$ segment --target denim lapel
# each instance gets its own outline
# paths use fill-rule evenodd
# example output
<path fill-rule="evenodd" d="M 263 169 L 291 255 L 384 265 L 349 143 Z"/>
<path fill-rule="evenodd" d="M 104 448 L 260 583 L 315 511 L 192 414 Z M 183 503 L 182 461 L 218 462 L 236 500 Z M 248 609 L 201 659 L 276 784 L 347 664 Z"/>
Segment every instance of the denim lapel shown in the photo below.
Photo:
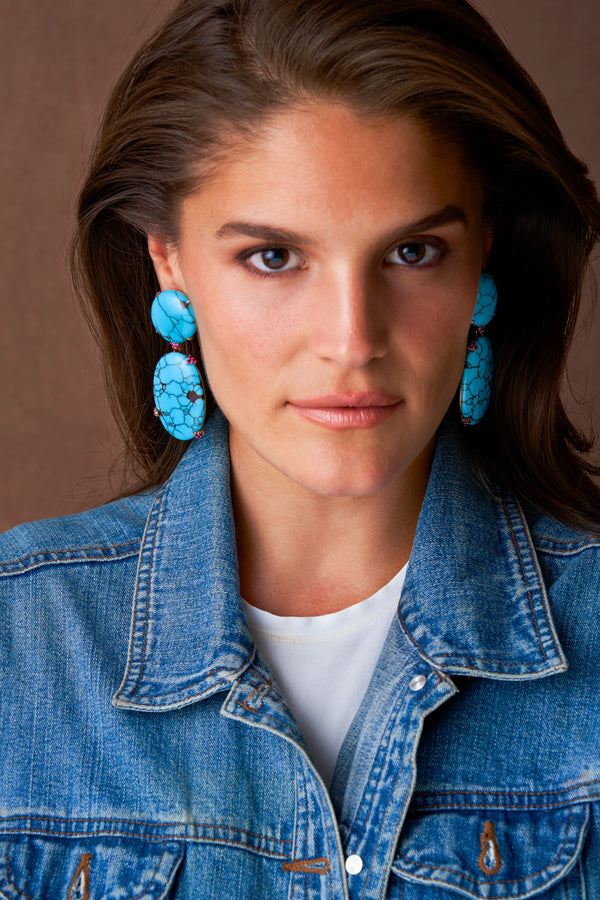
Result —
<path fill-rule="evenodd" d="M 547 593 L 527 524 L 519 503 L 507 492 L 487 488 L 475 475 L 458 430 L 449 420 L 440 429 L 433 467 L 419 521 L 399 608 L 400 622 L 422 656 L 446 672 L 516 679 L 535 678 L 567 670 L 567 664 L 552 620 Z"/>
<path fill-rule="evenodd" d="M 133 611 L 127 671 L 114 700 L 115 706 L 139 709 L 170 709 L 188 704 L 228 687 L 251 662 L 253 646 L 240 602 L 235 539 L 229 485 L 228 426 L 221 413 L 217 410 L 209 419 L 202 438 L 192 443 L 172 476 L 156 495 L 146 526 L 139 561 Z"/>

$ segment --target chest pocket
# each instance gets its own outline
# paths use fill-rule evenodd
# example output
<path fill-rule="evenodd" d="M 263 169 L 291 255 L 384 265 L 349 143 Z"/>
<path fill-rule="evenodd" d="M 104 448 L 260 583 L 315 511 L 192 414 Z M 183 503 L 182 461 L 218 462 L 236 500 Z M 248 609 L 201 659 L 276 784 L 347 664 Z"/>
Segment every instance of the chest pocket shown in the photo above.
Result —
<path fill-rule="evenodd" d="M 170 896 L 170 890 L 183 855 L 183 845 L 173 841 L 153 841 L 129 837 L 99 837 L 94 835 L 62 838 L 17 834 L 0 836 L 0 897 L 10 900 L 161 900 Z"/>
<path fill-rule="evenodd" d="M 549 900 L 581 897 L 579 860 L 589 821 L 589 810 L 586 804 L 549 810 L 466 810 L 428 811 L 415 814 L 407 820 L 392 869 L 399 879 L 391 889 L 390 897 L 411 900 L 464 897 L 479 900 L 512 900 L 537 897 Z"/>

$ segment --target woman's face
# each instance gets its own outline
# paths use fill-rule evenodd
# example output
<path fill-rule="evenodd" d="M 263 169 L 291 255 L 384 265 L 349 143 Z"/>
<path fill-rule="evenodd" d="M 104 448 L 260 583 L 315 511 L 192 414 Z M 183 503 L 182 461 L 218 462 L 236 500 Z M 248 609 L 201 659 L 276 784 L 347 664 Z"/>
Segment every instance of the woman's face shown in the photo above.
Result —
<path fill-rule="evenodd" d="M 180 240 L 176 247 L 149 241 L 162 289 L 175 287 L 189 295 L 195 311 L 207 375 L 216 400 L 230 422 L 232 464 L 236 475 L 294 484 L 324 496 L 364 496 L 374 494 L 400 478 L 421 477 L 429 467 L 435 433 L 454 396 L 464 364 L 468 330 L 491 237 L 482 224 L 480 183 L 453 147 L 437 141 L 411 119 L 361 119 L 343 105 L 315 105 L 280 114 L 252 143 L 240 143 L 217 167 L 207 184 L 183 204 Z"/>

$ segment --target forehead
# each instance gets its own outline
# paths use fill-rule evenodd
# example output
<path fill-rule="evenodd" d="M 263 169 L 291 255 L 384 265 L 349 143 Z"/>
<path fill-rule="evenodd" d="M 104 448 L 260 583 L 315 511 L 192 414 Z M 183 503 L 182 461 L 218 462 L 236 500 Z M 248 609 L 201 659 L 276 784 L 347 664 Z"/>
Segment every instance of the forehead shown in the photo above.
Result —
<path fill-rule="evenodd" d="M 183 203 L 184 223 L 191 210 L 202 208 L 202 215 L 227 217 L 243 211 L 246 216 L 272 219 L 306 219 L 353 222 L 368 227 L 370 219 L 393 217 L 413 220 L 443 206 L 456 205 L 481 212 L 480 182 L 476 172 L 466 164 L 459 148 L 436 136 L 413 118 L 401 117 L 374 118 L 361 116 L 343 104 L 314 103 L 279 113 L 261 126 L 251 138 L 237 138 L 230 142 L 199 191 Z"/>

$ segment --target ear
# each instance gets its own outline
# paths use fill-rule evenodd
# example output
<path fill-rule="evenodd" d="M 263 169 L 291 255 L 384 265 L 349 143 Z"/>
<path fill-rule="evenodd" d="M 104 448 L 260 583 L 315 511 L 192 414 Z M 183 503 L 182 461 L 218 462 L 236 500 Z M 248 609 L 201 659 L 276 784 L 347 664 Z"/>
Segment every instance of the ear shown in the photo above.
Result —
<path fill-rule="evenodd" d="M 180 269 L 178 253 L 174 245 L 166 242 L 155 236 L 148 235 L 148 248 L 160 286 L 161 290 L 175 289 L 185 292 L 185 283 Z"/>
<path fill-rule="evenodd" d="M 483 249 L 482 260 L 482 271 L 485 270 L 493 242 L 494 234 L 494 227 L 490 221 L 484 221 L 482 235 L 482 245 Z"/>

